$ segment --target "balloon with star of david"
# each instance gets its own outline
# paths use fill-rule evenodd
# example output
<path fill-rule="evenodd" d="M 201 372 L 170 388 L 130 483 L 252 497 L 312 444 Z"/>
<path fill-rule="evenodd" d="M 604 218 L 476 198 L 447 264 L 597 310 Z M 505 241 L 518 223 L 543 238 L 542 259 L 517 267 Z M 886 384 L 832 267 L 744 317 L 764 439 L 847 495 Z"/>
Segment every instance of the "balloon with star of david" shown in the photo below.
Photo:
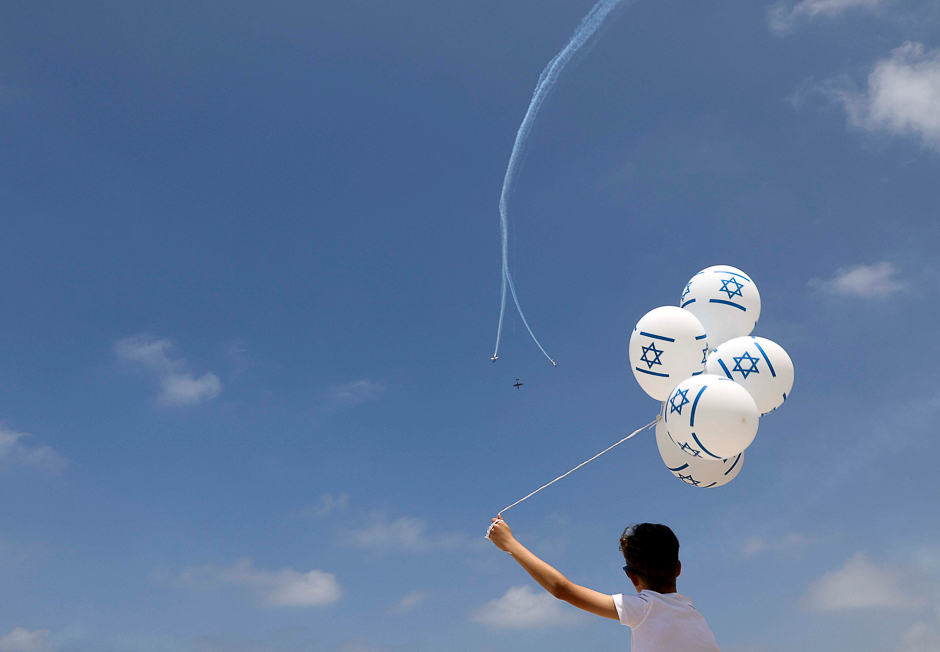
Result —
<path fill-rule="evenodd" d="M 701 488 L 715 488 L 726 484 L 737 476 L 743 465 L 743 452 L 730 458 L 719 460 L 692 457 L 681 451 L 670 438 L 666 430 L 665 423 L 661 418 L 655 427 L 655 435 L 657 444 L 662 460 L 669 471 L 677 478 L 689 485 Z"/>
<path fill-rule="evenodd" d="M 674 386 L 684 379 L 705 372 L 705 354 L 708 349 L 704 328 L 694 315 L 678 307 L 666 306 L 652 310 L 640 319 L 631 336 L 629 346 L 629 359 L 635 377 L 643 390 L 659 401 L 665 400 Z"/>
<path fill-rule="evenodd" d="M 759 413 L 756 403 L 747 390 L 739 384 L 724 377 L 706 373 L 686 379 L 680 383 L 672 390 L 663 407 L 663 423 L 672 442 L 686 455 L 701 459 L 721 460 L 733 457 L 742 452 L 751 444 L 757 433 L 759 422 Z"/>
<path fill-rule="evenodd" d="M 705 329 L 712 349 L 733 338 L 750 334 L 758 321 L 761 309 L 760 295 L 752 279 L 742 271 L 734 267 L 722 265 L 705 268 L 690 279 L 681 295 L 679 306 L 695 314 Z"/>
<path fill-rule="evenodd" d="M 707 373 L 726 377 L 741 385 L 750 393 L 762 416 L 781 406 L 791 392 L 794 381 L 794 367 L 789 355 L 781 346 L 768 339 L 754 336 L 747 336 L 730 340 L 722 344 L 708 356 L 706 364 Z"/>

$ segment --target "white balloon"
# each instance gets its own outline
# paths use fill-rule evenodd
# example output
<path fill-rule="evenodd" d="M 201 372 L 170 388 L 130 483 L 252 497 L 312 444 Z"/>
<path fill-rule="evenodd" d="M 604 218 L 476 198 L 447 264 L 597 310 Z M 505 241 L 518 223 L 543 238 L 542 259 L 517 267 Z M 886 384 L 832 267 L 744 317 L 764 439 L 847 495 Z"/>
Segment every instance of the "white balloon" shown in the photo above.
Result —
<path fill-rule="evenodd" d="M 757 433 L 759 422 L 759 413 L 755 402 L 746 389 L 726 378 L 709 373 L 683 380 L 671 393 L 664 407 L 664 420 L 669 437 L 682 451 L 694 457 L 719 460 L 732 457 L 742 452 L 750 445 Z"/>
<path fill-rule="evenodd" d="M 700 321 L 705 328 L 710 346 L 714 349 L 725 341 L 750 334 L 759 319 L 761 308 L 760 296 L 756 286 L 750 277 L 735 267 L 719 265 L 706 268 L 691 278 L 680 298 L 680 306 L 693 313 Z"/>
<path fill-rule="evenodd" d="M 701 488 L 714 488 L 728 483 L 737 476 L 743 465 L 743 452 L 727 459 L 717 460 L 691 457 L 678 448 L 668 435 L 664 422 L 661 418 L 655 427 L 656 442 L 663 461 L 668 469 L 673 475 L 689 485 Z"/>
<path fill-rule="evenodd" d="M 673 306 L 665 306 L 650 311 L 639 320 L 631 336 L 629 346 L 629 358 L 633 372 L 642 389 L 655 399 L 662 401 L 668 397 L 673 387 L 685 378 L 703 373 L 708 347 L 704 328 L 697 318 L 689 312 Z"/>
<path fill-rule="evenodd" d="M 781 406 L 791 392 L 794 380 L 794 369 L 792 361 L 784 349 L 774 342 L 767 339 L 753 336 L 734 338 L 722 344 L 708 356 L 706 365 L 707 373 L 724 376 L 740 384 L 750 393 L 756 404 L 761 415 L 766 414 Z"/>

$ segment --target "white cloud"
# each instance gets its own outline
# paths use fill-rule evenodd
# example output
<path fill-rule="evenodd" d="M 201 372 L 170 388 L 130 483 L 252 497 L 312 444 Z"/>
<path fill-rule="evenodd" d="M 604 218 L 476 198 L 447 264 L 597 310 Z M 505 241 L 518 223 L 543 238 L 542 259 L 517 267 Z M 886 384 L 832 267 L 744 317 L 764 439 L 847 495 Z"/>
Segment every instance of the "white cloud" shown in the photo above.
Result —
<path fill-rule="evenodd" d="M 24 439 L 30 437 L 29 433 L 17 432 L 0 426 L 0 470 L 17 465 L 42 471 L 52 474 L 59 472 L 67 466 L 68 462 L 64 457 L 45 444 L 31 447 L 23 443 Z"/>
<path fill-rule="evenodd" d="M 803 605 L 810 610 L 821 611 L 876 608 L 917 609 L 924 605 L 923 600 L 910 594 L 904 578 L 899 570 L 886 566 L 878 566 L 871 562 L 864 553 L 858 552 L 846 562 L 841 569 L 825 573 L 821 578 L 810 585 L 803 599 Z"/>
<path fill-rule="evenodd" d="M 333 574 L 318 570 L 302 572 L 287 568 L 275 571 L 268 571 L 254 568 L 250 559 L 239 559 L 231 568 L 221 568 L 211 564 L 184 568 L 172 581 L 180 587 L 216 590 L 227 587 L 244 589 L 263 605 L 276 607 L 283 606 L 310 607 L 328 605 L 338 601 L 344 592 Z M 155 578 L 165 577 L 167 572 L 157 570 L 154 574 Z"/>
<path fill-rule="evenodd" d="M 788 552 L 804 547 L 810 543 L 809 537 L 802 533 L 791 532 L 776 540 L 768 540 L 757 537 L 746 540 L 742 548 L 742 551 L 745 557 L 751 557 L 763 552 L 780 551 Z"/>
<path fill-rule="evenodd" d="M 218 377 L 209 372 L 198 378 L 194 378 L 191 374 L 174 374 L 166 377 L 161 380 L 162 389 L 159 398 L 165 405 L 193 405 L 217 397 L 221 392 L 221 383 Z"/>
<path fill-rule="evenodd" d="M 940 49 L 927 51 L 921 43 L 907 42 L 891 52 L 890 56 L 878 61 L 869 75 L 867 93 L 861 93 L 831 84 L 825 91 L 830 98 L 843 103 L 850 125 L 870 131 L 882 131 L 891 134 L 917 137 L 926 145 L 940 151 Z"/>
<path fill-rule="evenodd" d="M 819 279 L 811 279 L 809 285 L 833 294 L 866 298 L 883 298 L 907 289 L 907 284 L 896 278 L 898 271 L 890 262 L 883 262 L 872 265 L 860 265 L 848 268 L 841 268 L 837 270 L 833 278 L 825 280 Z"/>
<path fill-rule="evenodd" d="M 427 535 L 427 522 L 421 519 L 410 517 L 403 517 L 391 522 L 384 514 L 376 513 L 371 516 L 369 522 L 362 528 L 347 530 L 341 534 L 341 541 L 354 547 L 371 550 L 379 553 L 396 552 L 422 552 L 456 546 L 464 542 L 464 536 L 457 534 L 449 534 Z"/>
<path fill-rule="evenodd" d="M 524 629 L 571 625 L 579 623 L 582 619 L 581 614 L 544 591 L 534 592 L 531 586 L 517 586 L 509 589 L 504 596 L 483 605 L 471 615 L 471 620 L 484 624 L 495 629 Z"/>
<path fill-rule="evenodd" d="M 197 378 L 188 370 L 185 360 L 170 355 L 173 344 L 166 339 L 158 340 L 146 335 L 136 335 L 116 342 L 114 348 L 115 355 L 123 361 L 142 365 L 156 376 L 160 387 L 158 399 L 162 404 L 169 406 L 195 405 L 215 398 L 221 394 L 223 384 L 213 372 L 208 372 Z"/>
<path fill-rule="evenodd" d="M 317 503 L 306 508 L 302 511 L 302 515 L 307 516 L 324 517 L 335 511 L 343 511 L 348 507 L 349 497 L 347 494 L 343 493 L 335 496 L 327 494 L 319 496 Z"/>
<path fill-rule="evenodd" d="M 336 652 L 388 652 L 390 648 L 386 647 L 376 647 L 368 645 L 363 641 L 358 639 L 354 640 L 345 641 L 335 648 Z"/>
<path fill-rule="evenodd" d="M 330 402 L 337 406 L 349 406 L 361 404 L 366 402 L 378 400 L 384 395 L 385 387 L 383 383 L 363 379 L 332 386 L 327 392 Z"/>
<path fill-rule="evenodd" d="M 910 627 L 902 634 L 900 646 L 899 645 L 900 652 L 936 652 L 940 651 L 940 631 L 935 624 L 928 623 L 919 623 Z"/>
<path fill-rule="evenodd" d="M 786 0 L 781 0 L 768 8 L 768 23 L 771 30 L 778 34 L 784 34 L 790 32 L 799 21 L 812 19 L 819 16 L 828 18 L 832 18 L 849 10 L 858 9 L 876 10 L 880 5 L 884 4 L 884 0 L 802 0 L 794 5 Z"/>
<path fill-rule="evenodd" d="M 390 612 L 397 613 L 402 613 L 410 611 L 419 605 L 427 599 L 428 595 L 427 591 L 412 591 L 403 596 L 393 605 L 389 609 Z"/>
<path fill-rule="evenodd" d="M 292 652 L 309 651 L 321 649 L 316 640 L 311 638 L 309 630 L 303 627 L 290 627 L 277 629 L 259 639 L 244 639 L 230 635 L 216 636 L 201 636 L 191 641 L 190 648 L 193 652 Z"/>
<path fill-rule="evenodd" d="M 19 567 L 25 564 L 29 559 L 29 554 L 25 546 L 15 541 L 9 539 L 0 535 L 0 571 Z"/>
<path fill-rule="evenodd" d="M 7 652 L 46 652 L 52 649 L 49 640 L 50 629 L 38 629 L 31 632 L 23 627 L 15 627 L 12 631 L 4 635 L 0 636 L 0 651 Z"/>

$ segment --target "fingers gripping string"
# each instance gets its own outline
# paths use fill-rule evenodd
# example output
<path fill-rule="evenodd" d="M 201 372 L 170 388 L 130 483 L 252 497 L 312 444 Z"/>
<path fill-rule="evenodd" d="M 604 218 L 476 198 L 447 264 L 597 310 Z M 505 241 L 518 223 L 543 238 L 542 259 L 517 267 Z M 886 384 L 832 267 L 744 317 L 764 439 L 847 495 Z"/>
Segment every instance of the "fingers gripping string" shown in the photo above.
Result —
<path fill-rule="evenodd" d="M 658 416 L 657 419 L 635 431 L 614 444 L 573 468 L 567 472 L 544 485 L 517 501 L 499 511 L 500 515 L 512 507 L 524 501 L 551 485 L 565 477 L 624 442 L 638 434 L 642 431 L 655 426 L 659 418 Z M 492 529 L 497 522 L 493 522 L 488 528 L 485 537 L 488 539 Z"/>

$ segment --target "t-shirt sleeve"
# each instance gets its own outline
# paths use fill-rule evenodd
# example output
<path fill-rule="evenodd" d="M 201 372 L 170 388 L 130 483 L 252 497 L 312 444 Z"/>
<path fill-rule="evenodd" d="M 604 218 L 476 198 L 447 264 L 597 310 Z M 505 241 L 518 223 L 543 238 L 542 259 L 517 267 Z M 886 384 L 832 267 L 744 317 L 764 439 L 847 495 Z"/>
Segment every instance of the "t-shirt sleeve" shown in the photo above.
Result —
<path fill-rule="evenodd" d="M 616 594 L 612 596 L 619 618 L 621 624 L 633 628 L 640 624 L 645 618 L 648 612 L 650 606 L 648 600 L 638 595 L 630 595 Z"/>

